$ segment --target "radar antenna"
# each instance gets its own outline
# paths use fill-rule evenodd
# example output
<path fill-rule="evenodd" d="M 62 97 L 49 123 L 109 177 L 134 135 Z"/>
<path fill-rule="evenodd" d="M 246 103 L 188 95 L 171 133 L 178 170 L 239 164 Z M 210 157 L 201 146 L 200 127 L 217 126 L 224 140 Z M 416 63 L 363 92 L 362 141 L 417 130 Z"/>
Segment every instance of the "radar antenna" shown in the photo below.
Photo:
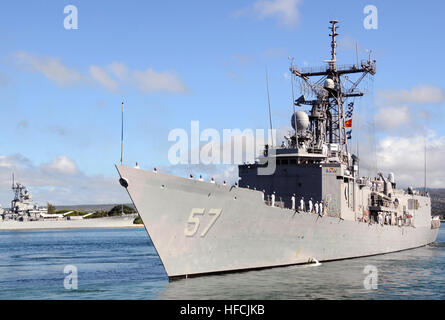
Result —
<path fill-rule="evenodd" d="M 331 151 L 331 158 L 338 158 L 338 162 L 350 165 L 350 158 L 348 148 L 348 138 L 345 121 L 345 111 L 344 106 L 348 98 L 360 97 L 365 94 L 357 88 L 366 75 L 374 75 L 376 72 L 376 61 L 371 59 L 370 55 L 368 60 L 362 60 L 360 64 L 344 65 L 337 65 L 337 52 L 338 20 L 330 20 L 331 54 L 331 60 L 325 60 L 327 66 L 315 68 L 297 68 L 291 63 L 290 70 L 292 74 L 301 79 L 310 90 L 315 99 L 311 100 L 307 100 L 302 96 L 293 102 L 298 106 L 305 105 L 312 106 L 309 117 L 312 140 L 307 147 L 307 151 L 315 153 L 322 153 L 323 146 L 328 146 Z M 352 81 L 346 76 L 350 74 L 360 74 L 356 81 Z M 318 77 L 316 82 L 310 81 L 310 77 Z M 296 130 L 295 135 L 295 141 L 298 141 L 298 134 Z M 352 85 L 346 87 L 347 81 L 351 81 Z"/>

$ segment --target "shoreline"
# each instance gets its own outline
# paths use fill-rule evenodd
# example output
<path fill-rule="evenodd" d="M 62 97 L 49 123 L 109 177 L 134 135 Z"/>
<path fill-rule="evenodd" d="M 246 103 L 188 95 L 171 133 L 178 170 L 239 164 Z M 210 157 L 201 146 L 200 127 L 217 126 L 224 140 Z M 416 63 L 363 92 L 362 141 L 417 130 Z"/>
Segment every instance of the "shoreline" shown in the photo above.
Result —
<path fill-rule="evenodd" d="M 133 226 L 127 225 L 129 226 L 70 226 L 62 227 L 64 226 L 56 227 L 41 227 L 33 228 L 35 227 L 21 228 L 1 228 L 1 224 L 0 227 L 0 232 L 5 231 L 35 231 L 56 230 L 65 230 L 86 229 L 129 229 L 145 227 L 143 226 L 145 225 L 137 224 Z"/>
<path fill-rule="evenodd" d="M 143 224 L 133 224 L 136 215 L 123 216 L 119 216 L 77 220 L 35 221 L 17 221 L 13 220 L 0 222 L 0 231 L 17 231 L 40 230 L 74 229 L 99 228 L 136 228 L 143 227 Z"/>

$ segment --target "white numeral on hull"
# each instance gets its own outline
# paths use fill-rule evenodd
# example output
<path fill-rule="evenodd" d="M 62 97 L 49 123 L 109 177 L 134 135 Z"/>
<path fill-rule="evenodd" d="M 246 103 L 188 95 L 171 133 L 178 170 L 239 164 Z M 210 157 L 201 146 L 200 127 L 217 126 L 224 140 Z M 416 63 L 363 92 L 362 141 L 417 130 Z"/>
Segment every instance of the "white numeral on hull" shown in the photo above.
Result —
<path fill-rule="evenodd" d="M 185 235 L 189 237 L 194 237 L 197 232 L 200 224 L 199 215 L 204 215 L 205 213 L 205 208 L 193 208 L 188 219 L 184 232 Z M 221 214 L 222 213 L 222 209 L 209 209 L 207 214 L 213 216 L 212 220 L 210 222 L 205 229 L 201 232 L 200 237 L 204 237 L 205 236 Z M 189 229 L 189 225 L 193 225 L 193 229 Z"/>

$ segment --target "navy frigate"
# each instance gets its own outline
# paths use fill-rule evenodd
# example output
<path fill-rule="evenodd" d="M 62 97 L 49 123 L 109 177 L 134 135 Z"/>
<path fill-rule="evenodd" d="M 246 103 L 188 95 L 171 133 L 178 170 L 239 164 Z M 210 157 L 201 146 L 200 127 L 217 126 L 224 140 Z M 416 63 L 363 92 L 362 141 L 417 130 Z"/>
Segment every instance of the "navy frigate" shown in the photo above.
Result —
<path fill-rule="evenodd" d="M 377 177 L 360 177 L 359 172 L 359 158 L 348 149 L 353 109 L 353 99 L 365 95 L 358 87 L 363 78 L 376 74 L 376 61 L 370 58 L 351 65 L 337 65 L 337 20 L 330 21 L 331 57 L 322 68 L 297 68 L 291 63 L 290 70 L 292 77 L 299 80 L 312 98 L 303 95 L 293 101 L 292 127 L 295 133 L 279 146 L 265 145 L 264 151 L 254 163 L 238 165 L 240 182 L 233 186 L 180 177 L 160 172 L 117 165 L 121 185 L 125 187 L 141 217 L 169 278 L 185 277 L 216 273 L 275 267 L 362 257 L 399 251 L 424 246 L 435 241 L 441 222 L 431 216 L 431 200 L 426 190 L 397 189 L 395 175 L 378 173 Z M 308 110 L 294 111 L 304 105 Z M 358 79 L 350 80 L 355 75 Z"/>

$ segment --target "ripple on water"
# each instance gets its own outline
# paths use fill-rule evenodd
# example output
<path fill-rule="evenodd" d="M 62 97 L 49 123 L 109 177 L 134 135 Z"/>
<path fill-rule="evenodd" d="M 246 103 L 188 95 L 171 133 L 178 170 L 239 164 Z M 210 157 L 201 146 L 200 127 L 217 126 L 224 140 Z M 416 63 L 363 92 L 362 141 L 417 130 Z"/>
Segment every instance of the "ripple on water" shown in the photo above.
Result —
<path fill-rule="evenodd" d="M 20 232 L 0 232 L 0 241 L 5 249 L 0 251 L 0 299 L 7 299 L 445 299 L 445 247 L 445 231 L 442 225 L 436 243 L 421 248 L 384 255 L 325 263 L 318 266 L 294 266 L 271 269 L 193 278 L 169 282 L 162 265 L 144 229 L 97 229 Z M 76 265 L 78 272 L 78 290 L 64 290 L 63 282 L 66 275 L 62 272 L 67 264 Z M 378 271 L 378 290 L 365 290 L 364 281 L 366 276 L 363 272 L 366 265 L 376 266 Z"/>

